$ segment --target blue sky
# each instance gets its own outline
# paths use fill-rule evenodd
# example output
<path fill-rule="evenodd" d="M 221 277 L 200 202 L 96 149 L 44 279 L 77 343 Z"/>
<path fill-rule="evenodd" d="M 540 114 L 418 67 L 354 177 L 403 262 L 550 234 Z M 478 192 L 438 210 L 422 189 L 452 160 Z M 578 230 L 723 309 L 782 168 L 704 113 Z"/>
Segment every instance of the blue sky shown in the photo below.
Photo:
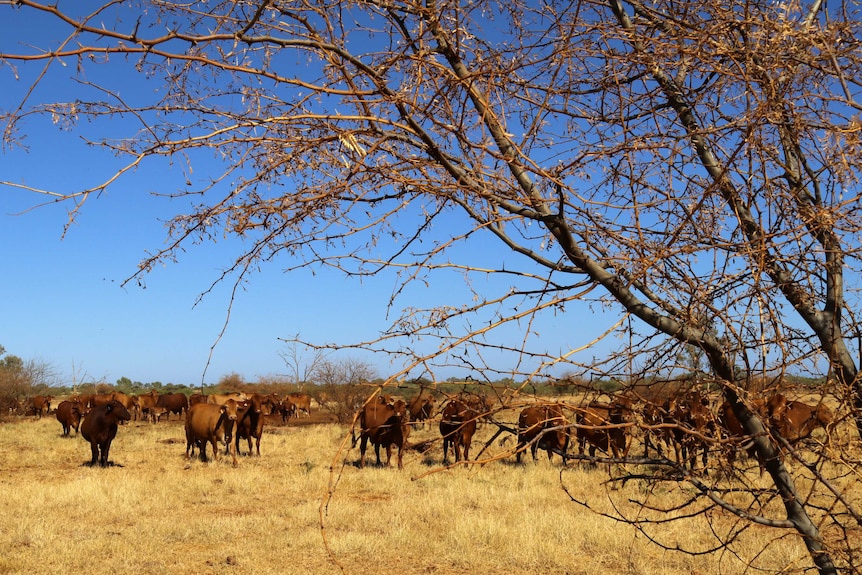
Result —
<path fill-rule="evenodd" d="M 198 301 L 241 245 L 234 239 L 196 246 L 181 255 L 178 263 L 159 268 L 145 276 L 143 287 L 134 282 L 122 285 L 146 254 L 162 247 L 166 236 L 165 221 L 188 206 L 188 201 L 153 198 L 152 191 L 172 191 L 181 186 L 186 176 L 166 162 L 148 162 L 100 197 L 89 199 L 64 235 L 71 204 L 50 204 L 30 209 L 50 198 L 10 187 L 0 187 L 0 240 L 6 248 L 2 262 L 0 343 L 8 353 L 49 363 L 61 374 L 60 384 L 78 380 L 115 382 L 120 376 L 143 382 L 210 384 L 233 371 L 253 382 L 257 377 L 289 373 L 279 353 L 288 349 L 280 338 L 300 337 L 321 343 L 373 340 L 394 321 L 385 308 L 397 281 L 391 273 L 358 281 L 327 270 L 282 272 L 296 263 L 282 258 L 265 266 L 238 294 L 230 311 L 230 323 L 206 365 L 228 315 L 231 283 L 223 284 Z M 21 126 L 27 149 L 15 148 L 0 153 L 0 180 L 62 192 L 78 190 L 108 178 L 120 163 L 105 151 L 85 145 L 82 135 L 99 136 L 126 134 L 132 124 L 80 124 L 71 132 L 60 131 L 47 117 L 29 117 Z M 585 344 L 619 319 L 569 307 L 566 314 L 550 316 L 538 326 L 544 350 L 562 353 Z M 396 304 L 393 314 L 409 306 L 426 307 L 434 302 L 460 304 L 466 291 L 461 281 L 451 276 L 432 278 L 431 287 L 414 284 Z M 0 109 L 14 108 L 45 63 L 17 64 L 18 81 L 9 67 L 0 67 Z M 39 85 L 31 101 L 70 99 L 83 87 L 70 81 L 75 72 L 71 63 L 67 69 L 53 63 L 49 77 Z M 9 18 L 5 9 L 0 17 L 0 50 L 16 43 L 16 36 L 34 44 L 52 29 L 33 19 Z M 123 74 L 123 95 L 131 97 L 159 88 L 159 80 L 146 81 L 128 74 L 129 63 L 89 72 L 89 74 Z M 388 364 L 388 358 L 350 352 L 345 355 L 370 362 L 383 377 L 402 366 Z M 514 257 L 509 250 L 489 251 L 491 244 L 479 244 L 492 266 Z M 195 165 L 196 174 L 203 179 L 214 167 L 209 159 Z M 469 369 L 450 368 L 436 374 L 443 377 L 469 375 Z M 515 363 L 513 356 L 490 357 L 504 370 Z M 512 326 L 504 332 L 515 342 L 520 341 L 522 326 Z M 488 279 L 489 292 L 504 285 Z"/>

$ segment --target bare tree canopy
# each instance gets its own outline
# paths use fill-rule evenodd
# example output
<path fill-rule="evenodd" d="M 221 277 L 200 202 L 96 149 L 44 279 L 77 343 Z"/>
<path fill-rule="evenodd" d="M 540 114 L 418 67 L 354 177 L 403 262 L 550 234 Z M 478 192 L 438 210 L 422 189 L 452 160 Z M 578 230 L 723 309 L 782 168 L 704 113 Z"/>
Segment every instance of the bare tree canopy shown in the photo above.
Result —
<path fill-rule="evenodd" d="M 43 16 L 63 30 L 45 46 L 23 37 L 14 52 L 0 53 L 5 83 L 25 64 L 42 67 L 26 97 L 2 110 L 4 145 L 21 145 L 31 115 L 48 115 L 65 130 L 85 122 L 134 121 L 130 133 L 93 142 L 126 159 L 125 167 L 63 197 L 73 203 L 72 217 L 93 195 L 116 186 L 148 159 L 167 157 L 190 173 L 202 150 L 224 161 L 204 183 L 162 193 L 188 200 L 191 209 L 170 221 L 168 246 L 141 264 L 141 275 L 195 241 L 236 234 L 249 246 L 223 277 L 241 281 L 258 266 L 282 258 L 294 266 L 329 266 L 359 276 L 396 268 L 402 281 L 393 296 L 394 321 L 376 341 L 355 342 L 360 347 L 409 356 L 417 338 L 439 342 L 433 355 L 415 353 L 406 364 L 434 370 L 436 357 L 457 358 L 480 372 L 495 373 L 482 354 L 502 347 L 520 352 L 526 376 L 571 361 L 571 353 L 546 350 L 531 332 L 532 321 L 585 299 L 619 314 L 618 332 L 628 334 L 644 376 L 672 369 L 686 345 L 701 351 L 771 476 L 787 516 L 779 525 L 797 530 L 821 573 L 835 572 L 833 553 L 820 535 L 761 421 L 746 404 L 745 390 L 752 375 L 794 370 L 835 374 L 838 396 L 862 433 L 862 393 L 849 343 L 858 327 L 860 112 L 860 12 L 855 2 L 645 2 L 620 0 L 565 2 L 318 2 L 240 1 L 178 4 L 156 0 L 61 6 L 19 0 L 0 3 L 0 16 L 9 19 Z M 422 309 L 397 309 L 398 291 L 450 271 L 461 272 L 472 291 L 470 300 Z M 126 97 L 99 66 L 133 69 L 154 83 L 153 91 Z M 35 88 L 61 70 L 83 95 L 72 101 L 51 101 Z M 625 345 L 620 354 L 577 369 L 611 373 L 631 350 Z M 493 294 L 471 283 L 491 273 L 506 278 L 506 287 Z M 514 322 L 524 335 L 518 342 L 494 339 L 494 330 Z M 477 238 L 494 241 L 488 252 L 470 252 Z M 57 191 L 32 189 L 54 202 Z"/>

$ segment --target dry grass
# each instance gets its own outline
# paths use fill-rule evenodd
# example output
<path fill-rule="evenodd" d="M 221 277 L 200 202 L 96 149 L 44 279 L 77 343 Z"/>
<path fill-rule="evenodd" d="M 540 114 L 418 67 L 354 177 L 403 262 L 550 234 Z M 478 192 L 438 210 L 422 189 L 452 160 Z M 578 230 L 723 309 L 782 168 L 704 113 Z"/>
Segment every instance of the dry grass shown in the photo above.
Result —
<path fill-rule="evenodd" d="M 742 573 L 749 558 L 770 571 L 808 566 L 810 561 L 797 538 L 769 528 L 749 529 L 733 548 L 743 559 L 729 552 L 693 556 L 661 549 L 632 527 L 574 504 L 563 488 L 601 513 L 617 510 L 633 518 L 647 515 L 637 500 L 662 505 L 688 497 L 691 491 L 673 483 L 649 490 L 636 480 L 615 491 L 605 484 L 607 469 L 571 466 L 563 473 L 543 457 L 538 464 L 515 465 L 512 458 L 487 465 L 438 471 L 441 455 L 439 447 L 424 455 L 412 451 L 405 459 L 405 470 L 354 467 L 359 449 L 345 452 L 346 461 L 333 462 L 347 429 L 336 425 L 267 428 L 258 458 L 243 457 L 235 469 L 226 458 L 216 463 L 186 462 L 182 425 L 176 420 L 154 426 L 136 422 L 121 428 L 110 458 L 123 466 L 101 469 L 81 466 L 89 457 L 89 446 L 80 438 L 61 439 L 60 426 L 52 417 L 37 421 L 26 419 L 0 424 L 0 500 L 5 502 L 0 527 L 0 573 L 118 573 L 199 574 L 340 573 L 339 564 L 346 573 L 452 574 L 585 573 Z M 712 529 L 724 530 L 736 520 L 714 515 L 711 528 L 703 517 L 653 528 L 663 542 L 706 549 L 716 544 Z M 321 514 L 320 506 L 332 480 L 336 483 L 333 497 Z M 435 437 L 435 430 L 416 431 L 412 441 Z M 479 431 L 483 441 L 492 433 L 487 425 Z M 496 443 L 489 452 L 504 450 Z"/>

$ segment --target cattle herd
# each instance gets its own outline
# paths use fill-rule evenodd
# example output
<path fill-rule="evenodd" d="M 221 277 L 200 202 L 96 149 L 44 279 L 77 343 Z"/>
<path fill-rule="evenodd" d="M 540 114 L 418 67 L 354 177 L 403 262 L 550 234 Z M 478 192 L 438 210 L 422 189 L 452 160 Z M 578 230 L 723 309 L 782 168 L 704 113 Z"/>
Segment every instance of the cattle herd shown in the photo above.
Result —
<path fill-rule="evenodd" d="M 658 401 L 648 401 L 636 395 L 618 394 L 607 402 L 590 401 L 575 405 L 567 402 L 538 401 L 520 406 L 516 430 L 499 415 L 512 410 L 512 406 L 494 406 L 484 394 L 464 393 L 446 397 L 439 412 L 439 429 L 443 450 L 443 464 L 447 463 L 450 448 L 456 462 L 469 459 L 471 443 L 478 424 L 485 422 L 500 428 L 491 441 L 505 431 L 518 436 L 514 454 L 516 461 L 520 463 L 522 454 L 528 450 L 537 461 L 537 450 L 546 450 L 550 462 L 557 453 L 565 465 L 570 458 L 594 462 L 599 450 L 610 460 L 632 460 L 630 452 L 635 436 L 640 436 L 643 447 L 643 458 L 694 472 L 706 472 L 709 453 L 721 452 L 732 465 L 741 449 L 753 458 L 754 450 L 728 402 L 713 406 L 709 396 L 697 390 L 689 390 Z M 393 444 L 398 448 L 398 468 L 402 467 L 402 454 L 412 427 L 422 423 L 434 414 L 434 397 L 421 393 L 408 401 L 381 395 L 366 404 L 356 419 L 360 432 L 360 456 L 358 465 L 364 468 L 366 447 L 369 440 L 375 447 L 377 464 L 381 466 L 380 447 L 386 447 L 388 467 Z M 760 416 L 768 433 L 773 436 L 781 449 L 791 448 L 808 437 L 819 427 L 830 433 L 835 421 L 831 409 L 823 403 L 812 405 L 788 398 L 782 393 L 774 393 L 765 398 L 754 400 L 751 406 Z M 568 453 L 570 443 L 578 444 L 577 455 Z"/>
<path fill-rule="evenodd" d="M 505 431 L 518 436 L 514 454 L 517 463 L 528 449 L 536 461 L 538 449 L 545 450 L 550 461 L 556 453 L 565 464 L 569 459 L 594 460 L 597 450 L 618 461 L 628 457 L 635 436 L 640 436 L 644 459 L 652 457 L 685 470 L 706 471 L 709 453 L 723 452 L 729 464 L 734 462 L 740 450 L 754 457 L 750 441 L 728 403 L 713 405 L 709 396 L 694 389 L 661 400 L 647 401 L 639 396 L 622 393 L 605 402 L 591 401 L 576 405 L 569 402 L 538 401 L 528 404 L 497 405 L 483 393 L 463 392 L 438 398 L 425 388 L 409 400 L 380 394 L 369 399 L 357 414 L 353 444 L 360 443 L 359 467 L 364 467 L 368 442 L 375 447 L 376 463 L 381 466 L 380 447 L 386 449 L 386 466 L 390 464 L 393 446 L 397 447 L 397 465 L 400 470 L 411 430 L 434 418 L 443 448 L 443 463 L 448 464 L 450 448 L 456 463 L 469 460 L 472 440 L 479 424 L 497 425 L 496 437 Z M 155 391 L 135 396 L 122 393 L 75 395 L 51 408 L 52 396 L 35 396 L 28 399 L 26 412 L 40 417 L 53 412 L 62 427 L 63 437 L 74 431 L 91 444 L 91 458 L 85 465 L 110 466 L 109 449 L 120 425 L 132 419 L 156 422 L 174 415 L 185 419 L 186 455 L 189 459 L 198 448 L 200 460 L 207 461 L 207 444 L 211 445 L 212 457 L 217 460 L 222 445 L 235 466 L 242 439 L 246 441 L 248 453 L 259 455 L 265 416 L 281 415 L 283 421 L 311 413 L 312 397 L 307 393 L 292 393 L 280 398 L 277 394 L 160 394 Z M 780 392 L 750 402 L 781 449 L 795 446 L 819 427 L 829 433 L 835 421 L 831 409 L 823 403 L 813 405 L 788 398 Z M 512 410 L 518 414 L 516 429 L 500 415 Z M 578 455 L 569 454 L 570 443 L 578 445 Z"/>
<path fill-rule="evenodd" d="M 117 391 L 106 394 L 76 394 L 60 402 L 52 409 L 53 397 L 39 395 L 28 398 L 23 406 L 9 407 L 9 411 L 33 415 L 38 418 L 53 412 L 62 427 L 62 436 L 69 437 L 73 430 L 91 445 L 91 458 L 85 465 L 106 467 L 115 464 L 109 460 L 110 447 L 120 425 L 131 420 L 148 420 L 153 423 L 176 416 L 185 419 L 186 454 L 189 458 L 197 447 L 201 459 L 207 461 L 207 443 L 212 445 L 213 459 L 217 459 L 221 443 L 235 463 L 241 440 L 246 440 L 249 453 L 260 455 L 260 444 L 265 416 L 280 414 L 283 420 L 310 414 L 311 398 L 307 393 L 294 392 L 281 398 L 276 394 L 194 394 L 172 393 L 160 394 L 154 391 L 139 395 L 131 395 Z"/>

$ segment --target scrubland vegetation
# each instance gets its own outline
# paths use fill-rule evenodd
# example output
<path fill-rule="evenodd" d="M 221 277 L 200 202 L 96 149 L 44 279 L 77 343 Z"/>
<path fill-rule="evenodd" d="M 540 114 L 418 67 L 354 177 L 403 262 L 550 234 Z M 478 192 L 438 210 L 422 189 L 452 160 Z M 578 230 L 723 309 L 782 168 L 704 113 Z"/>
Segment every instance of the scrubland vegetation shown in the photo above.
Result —
<path fill-rule="evenodd" d="M 651 486 L 639 481 L 609 482 L 608 467 L 573 463 L 563 470 L 557 457 L 552 465 L 542 453 L 538 463 L 515 464 L 513 456 L 470 467 L 441 468 L 439 442 L 428 452 L 409 451 L 404 470 L 377 468 L 357 469 L 358 448 L 350 450 L 349 427 L 331 424 L 268 426 L 261 445 L 262 457 L 243 457 L 235 468 L 227 457 L 216 462 L 186 461 L 182 422 L 176 419 L 155 425 L 137 421 L 121 427 L 110 454 L 116 466 L 105 469 L 84 467 L 90 448 L 80 437 L 60 438 L 61 427 L 52 416 L 39 420 L 18 417 L 0 423 L 0 498 L 5 504 L 0 526 L 0 573 L 150 573 L 169 574 L 370 573 L 431 574 L 596 573 L 744 573 L 756 566 L 771 572 L 779 569 L 796 570 L 807 565 L 807 551 L 798 539 L 773 528 L 753 525 L 722 550 L 701 555 L 685 554 L 657 546 L 633 526 L 603 515 L 621 515 L 639 520 L 678 517 L 691 511 L 690 507 L 656 514 L 649 507 L 676 508 L 695 494 L 687 482 L 670 482 Z M 737 517 L 714 510 L 687 520 L 643 527 L 663 545 L 708 550 L 741 522 Z M 484 455 L 493 458 L 514 447 L 512 439 L 491 444 Z M 411 444 L 440 436 L 434 425 L 413 432 Z M 474 454 L 491 438 L 493 425 L 482 425 L 474 442 Z M 861 494 L 847 493 L 859 506 Z M 620 477 L 622 468 L 613 466 L 610 473 Z"/>

